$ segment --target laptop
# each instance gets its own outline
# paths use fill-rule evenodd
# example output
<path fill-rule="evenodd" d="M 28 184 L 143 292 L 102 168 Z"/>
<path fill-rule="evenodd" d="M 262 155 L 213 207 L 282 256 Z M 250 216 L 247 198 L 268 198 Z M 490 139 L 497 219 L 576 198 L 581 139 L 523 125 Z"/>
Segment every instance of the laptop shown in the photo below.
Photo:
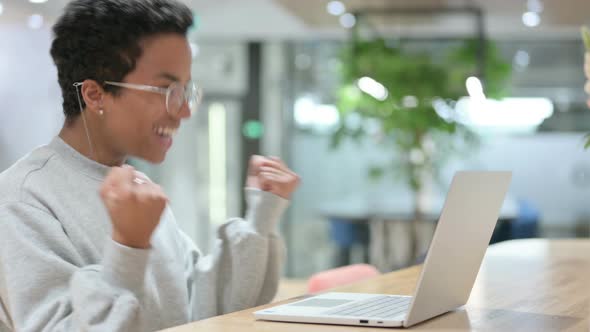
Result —
<path fill-rule="evenodd" d="M 392 327 L 408 327 L 448 312 L 465 304 L 469 297 L 495 226 L 512 177 L 511 172 L 473 171 L 464 171 L 455 173 L 413 297 L 385 294 L 339 293 L 333 292 L 322 294 L 291 303 L 275 306 L 254 312 L 256 319 L 275 321 L 326 324 Z"/>

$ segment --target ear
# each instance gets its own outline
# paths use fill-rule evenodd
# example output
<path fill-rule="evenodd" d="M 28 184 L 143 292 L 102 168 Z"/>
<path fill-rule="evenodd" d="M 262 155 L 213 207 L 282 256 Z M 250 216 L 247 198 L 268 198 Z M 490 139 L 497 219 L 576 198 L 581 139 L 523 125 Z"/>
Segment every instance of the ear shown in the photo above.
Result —
<path fill-rule="evenodd" d="M 102 102 L 105 92 L 101 85 L 97 81 L 87 79 L 83 81 L 81 92 L 82 97 L 86 105 L 86 110 L 95 113 L 93 114 L 98 114 L 103 108 Z"/>

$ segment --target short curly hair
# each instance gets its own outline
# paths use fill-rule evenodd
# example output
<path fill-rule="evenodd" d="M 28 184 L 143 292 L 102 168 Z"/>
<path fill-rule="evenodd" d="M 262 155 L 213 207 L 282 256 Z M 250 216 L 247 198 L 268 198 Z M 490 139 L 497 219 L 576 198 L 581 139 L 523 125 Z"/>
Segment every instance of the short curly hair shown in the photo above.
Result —
<path fill-rule="evenodd" d="M 58 81 L 62 91 L 63 101 L 63 111 L 67 120 L 74 120 L 80 113 L 77 90 L 72 84 L 88 79 L 96 80 L 107 92 L 117 95 L 120 88 L 104 84 L 104 81 L 120 81 L 135 68 L 136 62 L 142 53 L 140 42 L 145 38 L 163 33 L 176 33 L 186 36 L 188 29 L 193 23 L 193 15 L 188 7 L 174 0 L 74 0 L 67 5 L 63 14 L 53 27 L 54 37 L 50 52 L 58 72 Z M 81 99 L 83 109 L 86 104 Z"/>

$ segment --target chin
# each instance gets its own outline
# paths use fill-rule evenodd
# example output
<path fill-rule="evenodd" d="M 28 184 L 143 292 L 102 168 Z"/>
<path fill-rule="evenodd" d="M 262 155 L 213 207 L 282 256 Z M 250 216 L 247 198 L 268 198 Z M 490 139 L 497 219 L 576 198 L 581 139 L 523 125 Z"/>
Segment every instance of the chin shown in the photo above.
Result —
<path fill-rule="evenodd" d="M 159 156 L 151 160 L 152 163 L 156 164 L 160 164 L 165 161 L 165 159 L 166 155 L 161 155 L 163 156 Z"/>
<path fill-rule="evenodd" d="M 166 154 L 152 154 L 150 155 L 146 155 L 140 156 L 140 158 L 150 163 L 155 164 L 160 164 L 165 160 Z"/>

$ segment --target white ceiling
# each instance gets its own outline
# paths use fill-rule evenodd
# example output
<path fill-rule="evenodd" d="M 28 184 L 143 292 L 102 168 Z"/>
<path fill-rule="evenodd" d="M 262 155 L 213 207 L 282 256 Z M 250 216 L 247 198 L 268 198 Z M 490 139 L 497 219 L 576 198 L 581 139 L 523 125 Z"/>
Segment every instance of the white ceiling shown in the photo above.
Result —
<path fill-rule="evenodd" d="M 256 39 L 307 39 L 327 37 L 345 37 L 348 31 L 338 25 L 338 18 L 328 14 L 326 10 L 327 0 L 183 0 L 200 16 L 199 36 L 203 38 Z M 526 0 L 475 0 L 471 1 L 459 0 L 342 0 L 350 11 L 365 8 L 447 7 L 462 6 L 466 4 L 478 6 L 486 10 L 486 29 L 493 37 L 508 38 L 576 38 L 581 24 L 590 24 L 590 0 L 543 0 L 544 8 L 541 25 L 536 28 L 529 28 L 522 25 L 521 17 L 526 8 Z M 434 36 L 472 33 L 472 23 L 457 16 L 430 15 L 419 17 L 415 16 L 391 17 L 379 20 L 371 19 L 373 23 L 386 33 L 409 35 Z M 38 13 L 45 17 L 45 26 L 50 25 L 61 12 L 68 0 L 50 0 L 41 4 L 33 4 L 26 0 L 0 0 L 4 8 L 4 12 L 0 17 L 0 24 L 21 24 L 26 27 L 27 16 Z"/>

